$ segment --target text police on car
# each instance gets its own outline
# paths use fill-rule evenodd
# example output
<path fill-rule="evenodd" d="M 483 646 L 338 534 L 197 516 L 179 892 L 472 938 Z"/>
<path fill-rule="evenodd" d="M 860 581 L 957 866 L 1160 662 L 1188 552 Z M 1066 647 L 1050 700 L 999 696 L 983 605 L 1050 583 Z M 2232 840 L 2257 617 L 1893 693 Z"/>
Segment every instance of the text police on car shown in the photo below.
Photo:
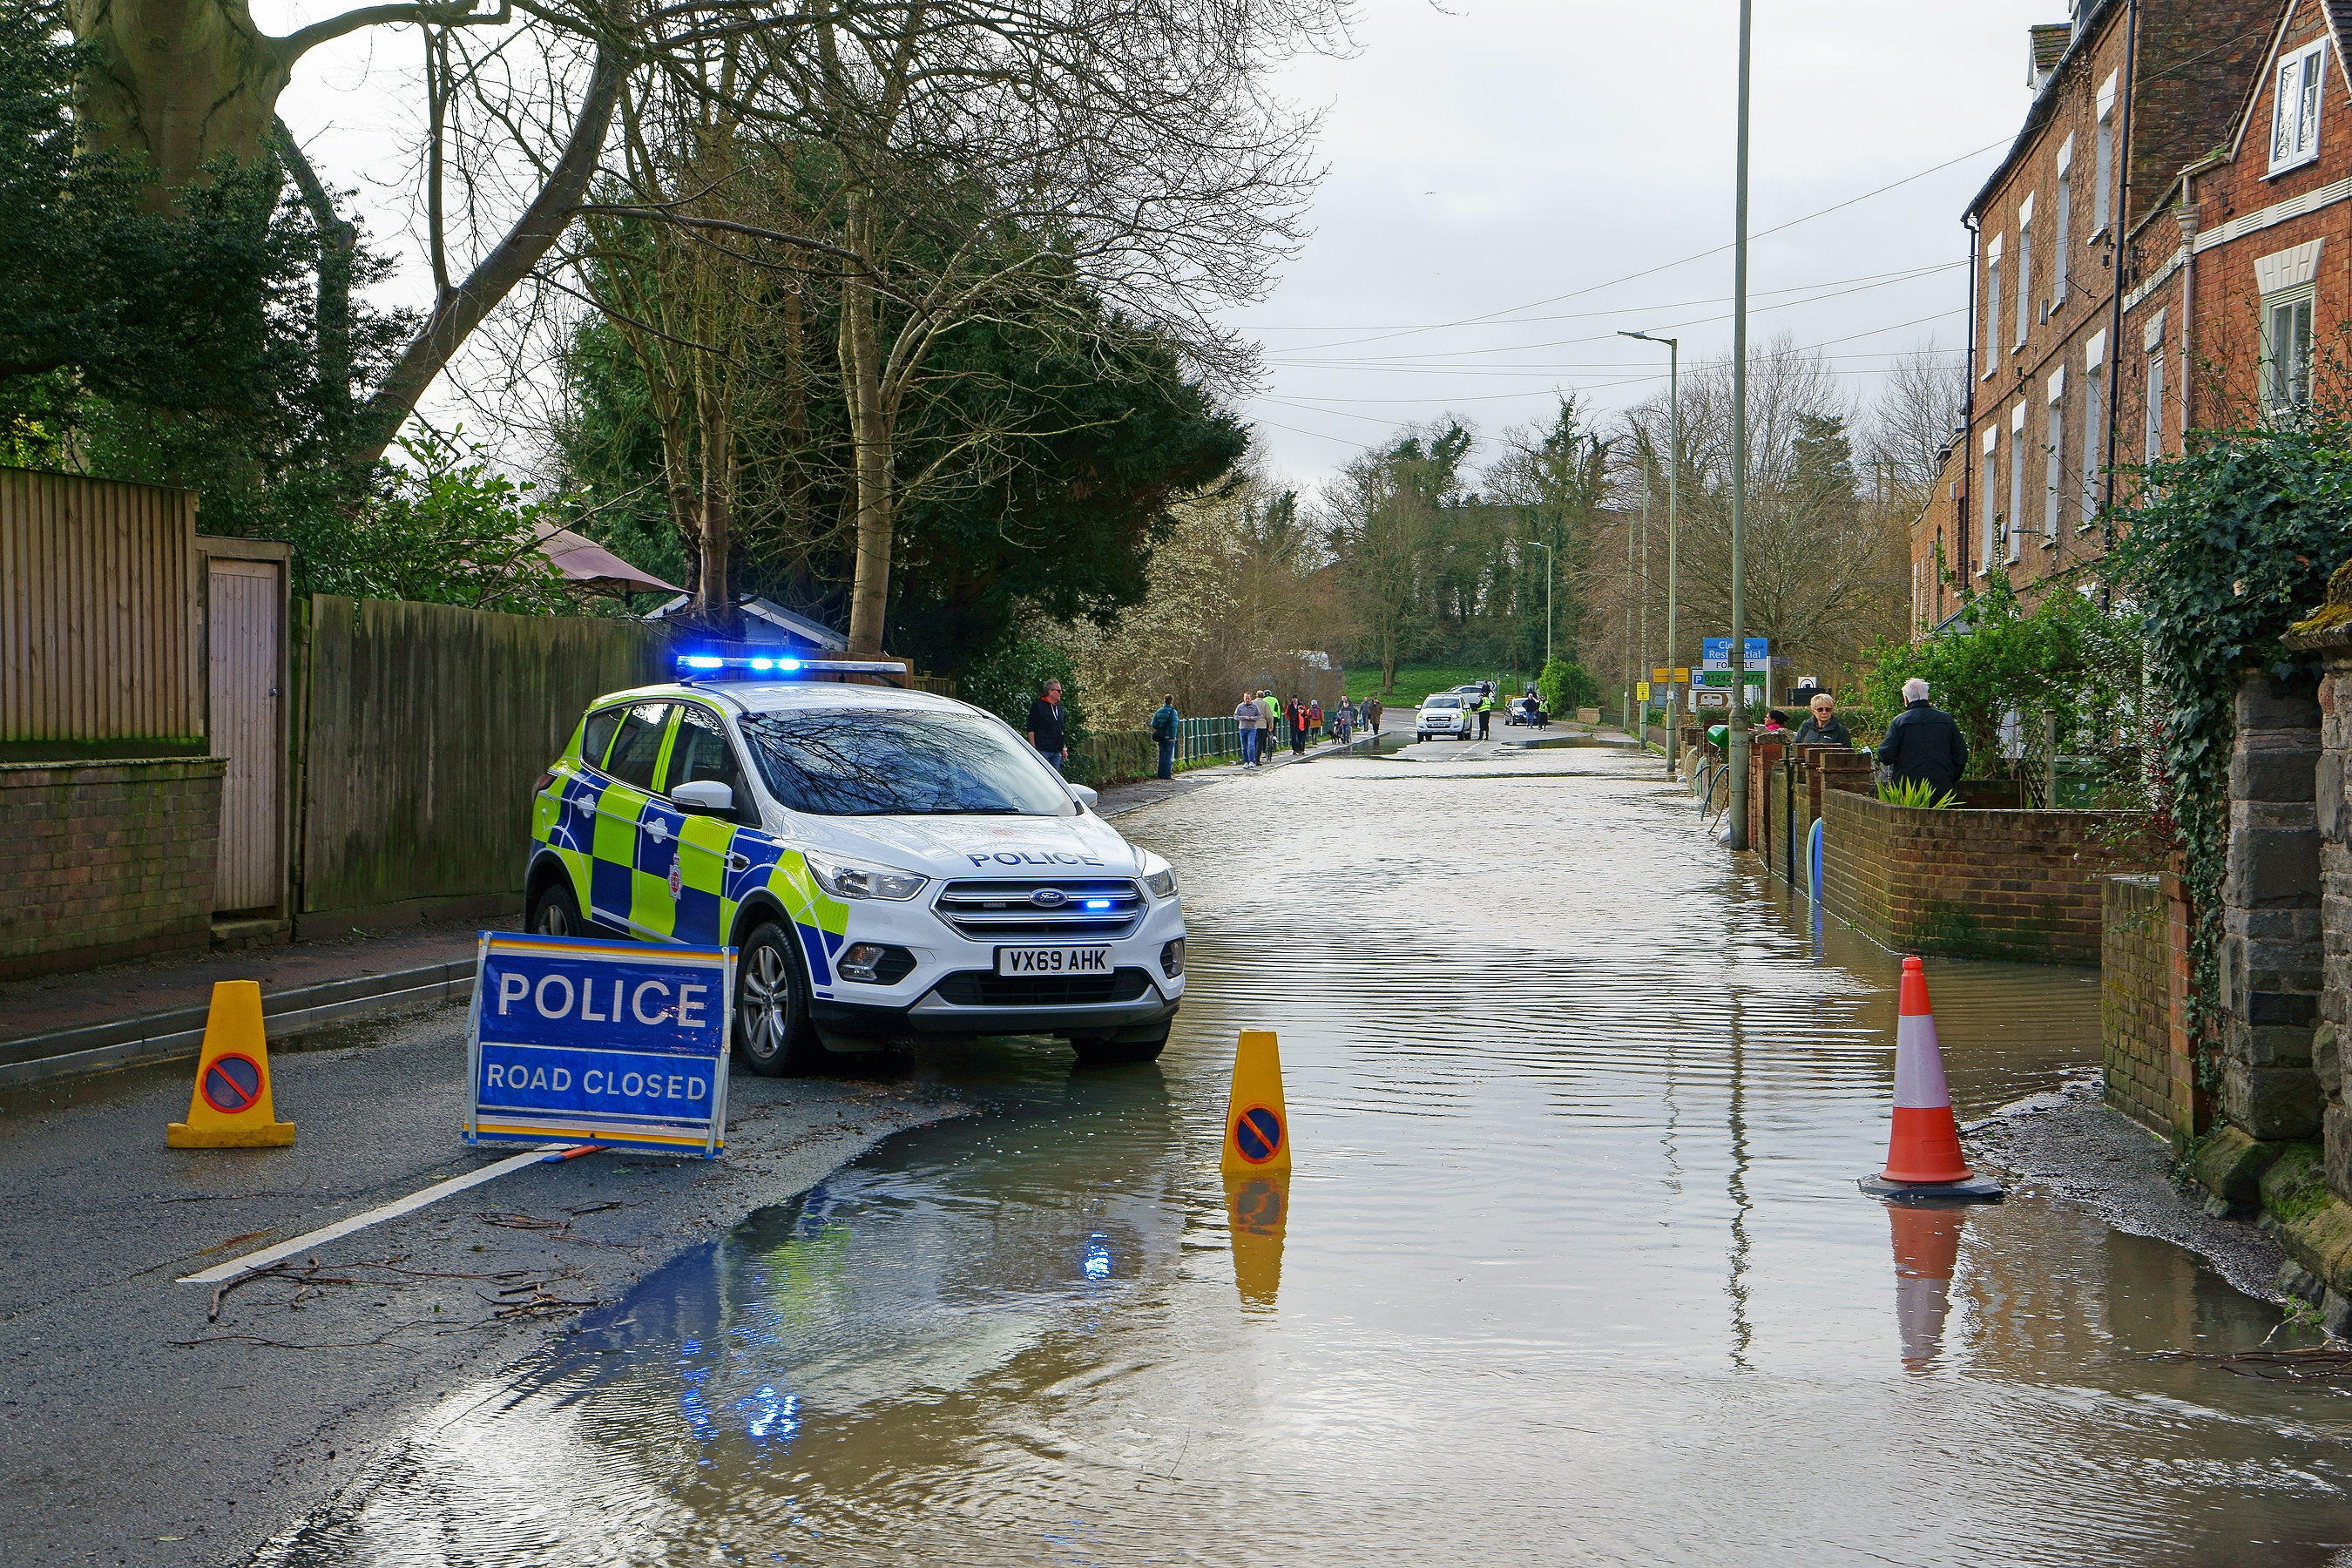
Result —
<path fill-rule="evenodd" d="M 812 1071 L 834 1050 L 874 1047 L 894 1035 L 1049 1033 L 1069 1039 L 1082 1062 L 1148 1061 L 1160 1052 L 1183 991 L 1184 926 L 1171 868 L 1126 842 L 1091 806 L 1094 792 L 1066 784 L 1003 721 L 978 708 L 931 694 L 811 677 L 899 667 L 686 656 L 678 683 L 614 693 L 593 703 L 537 787 L 527 901 L 529 929 L 547 936 L 613 931 L 648 941 L 735 946 L 740 952 L 735 1048 L 746 1066 L 768 1075 Z"/>

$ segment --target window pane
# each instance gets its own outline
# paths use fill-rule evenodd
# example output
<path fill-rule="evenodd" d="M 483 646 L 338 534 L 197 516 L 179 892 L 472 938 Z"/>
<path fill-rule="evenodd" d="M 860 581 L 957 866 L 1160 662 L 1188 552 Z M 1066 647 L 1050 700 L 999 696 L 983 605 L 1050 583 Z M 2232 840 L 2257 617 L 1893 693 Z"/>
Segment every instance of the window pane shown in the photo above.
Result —
<path fill-rule="evenodd" d="M 956 712 L 862 711 L 758 716 L 742 721 L 755 761 L 772 791 L 793 811 L 828 816 L 987 815 L 1068 816 L 1076 809 L 1049 766 L 1016 737 L 986 718 Z"/>
<path fill-rule="evenodd" d="M 2160 352 L 2150 355 L 2147 363 L 2147 393 L 2146 402 L 2146 458 L 2151 463 L 2162 455 L 2162 441 L 2165 361 Z"/>
<path fill-rule="evenodd" d="M 2297 90 L 2295 65 L 2292 61 L 2282 64 L 2278 73 L 2274 93 L 2274 123 L 2271 162 L 2275 163 L 2289 158 L 2295 145 L 2295 111 L 2300 96 Z"/>
<path fill-rule="evenodd" d="M 629 709 L 614 745 L 607 771 L 619 780 L 641 789 L 651 790 L 670 708 L 666 702 L 640 703 Z"/>
<path fill-rule="evenodd" d="M 1983 457 L 1981 487 L 1982 494 L 1980 534 L 1979 574 L 1989 572 L 1994 558 L 1994 542 L 1998 512 L 1996 495 L 1996 458 L 1989 452 Z"/>
<path fill-rule="evenodd" d="M 2292 306 L 2289 342 L 2291 370 L 2290 398 L 2298 406 L 2308 403 L 2310 395 L 2309 377 L 2310 370 L 2313 301 L 2307 298 Z"/>
<path fill-rule="evenodd" d="M 587 720 L 583 730 L 581 754 L 583 761 L 593 766 L 602 767 L 608 749 L 625 710 L 620 708 L 612 708 L 592 714 Z"/>
<path fill-rule="evenodd" d="M 2315 50 L 2302 61 L 2302 85 L 2298 117 L 2296 147 L 2299 153 L 2307 153 L 2315 148 L 2320 106 L 2321 68 L 2325 52 Z"/>
<path fill-rule="evenodd" d="M 2047 450 L 2043 529 L 2045 539 L 2053 541 L 2058 537 L 2061 492 L 2064 473 L 2063 458 L 2063 404 L 2052 403 L 2047 409 Z"/>
<path fill-rule="evenodd" d="M 2105 437 L 2102 410 L 2102 389 L 2097 380 L 2086 377 L 2084 387 L 2084 442 L 2082 458 L 2082 501 L 2081 526 L 2089 527 L 2098 511 L 2100 463 Z"/>
<path fill-rule="evenodd" d="M 719 718 L 709 710 L 693 705 L 681 705 L 677 736 L 673 744 L 663 793 L 669 794 L 678 784 L 690 782 L 715 782 L 727 784 L 736 795 L 738 806 L 745 805 L 739 764 Z"/>

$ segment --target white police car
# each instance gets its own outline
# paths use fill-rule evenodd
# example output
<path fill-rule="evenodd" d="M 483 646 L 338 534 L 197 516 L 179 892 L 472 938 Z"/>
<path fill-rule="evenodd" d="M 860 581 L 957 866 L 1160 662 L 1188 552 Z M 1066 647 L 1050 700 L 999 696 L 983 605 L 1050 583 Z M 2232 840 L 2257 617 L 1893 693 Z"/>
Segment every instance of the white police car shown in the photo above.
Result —
<path fill-rule="evenodd" d="M 898 670 L 898 666 L 697 658 L 681 658 L 688 680 L 612 694 L 593 703 L 537 787 L 527 886 L 527 929 L 550 936 L 615 932 L 646 941 L 733 945 L 740 951 L 735 1047 L 745 1066 L 769 1076 L 816 1070 L 836 1051 L 877 1047 L 890 1037 L 1034 1033 L 1066 1037 L 1085 1063 L 1144 1061 L 1160 1054 L 1183 991 L 1184 924 L 1171 868 L 1129 844 L 1093 809 L 1094 792 L 1064 780 L 995 715 L 941 696 L 811 677 Z"/>

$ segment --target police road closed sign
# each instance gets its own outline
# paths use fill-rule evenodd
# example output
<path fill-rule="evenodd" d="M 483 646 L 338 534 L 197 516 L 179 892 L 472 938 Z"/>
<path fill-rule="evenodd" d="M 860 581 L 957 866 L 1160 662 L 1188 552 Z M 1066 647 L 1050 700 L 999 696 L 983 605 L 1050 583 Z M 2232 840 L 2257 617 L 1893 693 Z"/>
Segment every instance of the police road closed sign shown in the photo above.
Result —
<path fill-rule="evenodd" d="M 734 953 L 729 949 L 640 945 L 506 933 L 483 932 L 468 1051 L 472 1083 L 466 1137 L 469 1142 L 569 1141 L 716 1155 L 723 1146 Z"/>

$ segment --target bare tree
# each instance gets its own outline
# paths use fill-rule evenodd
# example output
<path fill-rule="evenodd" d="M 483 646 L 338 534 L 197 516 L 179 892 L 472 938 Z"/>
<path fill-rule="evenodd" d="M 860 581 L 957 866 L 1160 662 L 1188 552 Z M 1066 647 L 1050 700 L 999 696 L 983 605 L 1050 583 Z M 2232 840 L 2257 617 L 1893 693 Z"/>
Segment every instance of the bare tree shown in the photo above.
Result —
<path fill-rule="evenodd" d="M 1889 510 L 1916 518 L 1940 473 L 1939 453 L 1950 445 L 1961 428 L 1967 396 L 1965 367 L 1930 336 L 1895 362 L 1865 422 L 1862 439 L 1873 482 Z"/>

